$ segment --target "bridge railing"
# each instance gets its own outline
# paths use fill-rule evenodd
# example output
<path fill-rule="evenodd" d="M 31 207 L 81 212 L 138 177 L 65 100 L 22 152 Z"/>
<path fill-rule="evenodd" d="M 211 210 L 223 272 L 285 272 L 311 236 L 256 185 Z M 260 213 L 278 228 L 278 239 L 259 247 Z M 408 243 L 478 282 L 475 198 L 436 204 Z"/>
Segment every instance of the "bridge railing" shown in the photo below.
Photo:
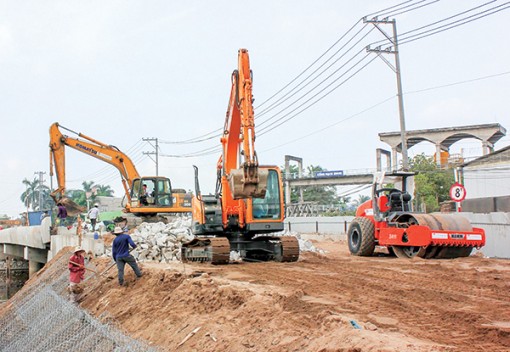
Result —
<path fill-rule="evenodd" d="M 300 178 L 298 173 L 283 173 L 284 180 L 290 180 L 302 178 L 324 178 L 339 177 L 354 176 L 374 174 L 378 170 L 374 168 L 365 168 L 363 169 L 337 170 L 327 171 L 316 171 L 309 173 L 303 174 Z"/>

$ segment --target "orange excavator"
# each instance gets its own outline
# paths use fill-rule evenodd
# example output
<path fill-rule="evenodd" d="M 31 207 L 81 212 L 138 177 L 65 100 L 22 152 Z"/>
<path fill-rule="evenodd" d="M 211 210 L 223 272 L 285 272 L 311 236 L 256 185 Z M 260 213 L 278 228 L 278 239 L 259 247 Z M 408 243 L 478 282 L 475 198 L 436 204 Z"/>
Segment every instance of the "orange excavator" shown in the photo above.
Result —
<path fill-rule="evenodd" d="M 238 70 L 233 71 L 231 92 L 225 121 L 223 134 L 221 138 L 222 152 L 217 164 L 217 180 L 215 195 L 201 195 L 198 179 L 198 168 L 195 167 L 195 180 L 196 196 L 192 201 L 192 231 L 197 237 L 182 246 L 182 261 L 210 262 L 214 264 L 229 263 L 230 251 L 237 251 L 244 261 L 271 261 L 290 262 L 297 261 L 299 256 L 299 244 L 296 238 L 288 236 L 281 237 L 270 235 L 284 229 L 284 212 L 282 178 L 280 169 L 276 166 L 260 166 L 255 149 L 255 136 L 252 88 L 252 73 L 250 69 L 248 51 L 241 48 L 238 53 Z"/>
<path fill-rule="evenodd" d="M 191 193 L 187 193 L 183 190 L 172 190 L 170 179 L 159 176 L 141 177 L 129 157 L 114 146 L 105 144 L 81 133 L 75 132 L 54 122 L 50 128 L 50 175 L 53 176 L 53 169 L 55 169 L 58 184 L 58 188 L 50 194 L 57 204 L 61 203 L 68 209 L 68 214 L 73 215 L 79 213 L 83 210 L 69 198 L 65 197 L 65 147 L 67 146 L 112 165 L 117 168 L 120 174 L 126 197 L 125 212 L 138 216 L 151 217 L 163 213 L 191 213 Z M 60 128 L 76 135 L 82 139 L 73 138 L 61 133 Z"/>

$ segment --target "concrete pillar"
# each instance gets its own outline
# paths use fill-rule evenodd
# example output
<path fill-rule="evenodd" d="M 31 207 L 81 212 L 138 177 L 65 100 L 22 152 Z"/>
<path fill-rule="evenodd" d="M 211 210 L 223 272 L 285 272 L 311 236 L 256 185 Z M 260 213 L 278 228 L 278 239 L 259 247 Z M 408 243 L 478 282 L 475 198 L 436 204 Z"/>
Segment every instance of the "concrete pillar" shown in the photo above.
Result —
<path fill-rule="evenodd" d="M 289 206 L 291 203 L 291 194 L 290 183 L 287 179 L 285 182 L 285 202 L 286 206 Z"/>
<path fill-rule="evenodd" d="M 31 278 L 45 265 L 36 261 L 31 260 L 30 262 L 29 260 L 29 278 Z"/>
<path fill-rule="evenodd" d="M 398 168 L 397 148 L 396 147 L 392 147 L 392 168 L 395 172 Z"/>
<path fill-rule="evenodd" d="M 435 147 L 436 145 L 436 165 L 440 167 L 441 165 L 441 143 L 437 142 L 436 141 Z"/>
<path fill-rule="evenodd" d="M 494 146 L 491 142 L 487 141 L 482 141 L 482 145 L 483 155 L 486 155 L 492 153 L 494 150 Z"/>

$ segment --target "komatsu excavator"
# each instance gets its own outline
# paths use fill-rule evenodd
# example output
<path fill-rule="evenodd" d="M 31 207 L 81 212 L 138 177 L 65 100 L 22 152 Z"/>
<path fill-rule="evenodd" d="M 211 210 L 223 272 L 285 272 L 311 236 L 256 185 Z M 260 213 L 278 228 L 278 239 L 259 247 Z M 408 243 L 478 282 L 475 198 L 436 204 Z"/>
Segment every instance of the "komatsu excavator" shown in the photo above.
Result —
<path fill-rule="evenodd" d="M 415 172 L 396 171 L 391 173 L 375 173 L 372 189 L 372 198 L 359 206 L 348 230 L 348 244 L 351 254 L 358 256 L 371 256 L 374 252 L 376 245 L 386 247 L 390 253 L 402 258 L 422 257 L 428 259 L 456 258 L 469 256 L 474 248 L 479 248 L 485 245 L 485 233 L 483 229 L 472 227 L 468 219 L 459 214 L 450 214 L 436 213 L 424 214 L 412 210 L 411 193 Z"/>
<path fill-rule="evenodd" d="M 196 196 L 192 202 L 192 233 L 198 236 L 190 242 L 182 246 L 182 260 L 188 261 L 210 262 L 214 264 L 229 263 L 230 251 L 237 251 L 244 261 L 271 261 L 290 262 L 297 261 L 299 256 L 299 245 L 297 239 L 289 236 L 279 237 L 270 234 L 283 230 L 284 211 L 282 178 L 280 169 L 276 166 L 260 166 L 255 149 L 255 136 L 252 88 L 252 73 L 250 69 L 248 50 L 240 49 L 238 53 L 238 70 L 233 71 L 231 92 L 221 141 L 222 153 L 217 164 L 217 182 L 215 195 L 201 195 L 198 180 L 198 170 L 195 166 L 195 180 Z M 240 154 L 244 160 L 240 164 Z"/>
<path fill-rule="evenodd" d="M 53 169 L 55 169 L 58 184 L 58 188 L 50 194 L 57 204 L 61 203 L 68 209 L 68 214 L 73 215 L 81 212 L 81 208 L 65 196 L 66 179 L 65 172 L 65 147 L 70 147 L 114 166 L 119 170 L 126 197 L 125 212 L 148 218 L 163 213 L 191 213 L 191 201 L 192 195 L 183 191 L 172 190 L 170 179 L 159 176 L 141 177 L 129 157 L 114 146 L 105 144 L 83 134 L 75 132 L 55 123 L 50 126 L 50 175 L 53 176 Z M 60 129 L 66 130 L 82 138 L 80 139 L 70 137 L 61 133 Z"/>

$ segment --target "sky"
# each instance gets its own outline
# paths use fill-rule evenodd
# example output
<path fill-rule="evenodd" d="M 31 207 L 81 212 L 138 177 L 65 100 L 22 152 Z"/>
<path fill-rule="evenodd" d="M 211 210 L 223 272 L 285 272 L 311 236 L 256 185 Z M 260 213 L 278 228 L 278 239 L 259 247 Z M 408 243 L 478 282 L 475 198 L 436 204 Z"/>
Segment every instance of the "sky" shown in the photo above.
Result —
<path fill-rule="evenodd" d="M 170 177 L 175 188 L 193 189 L 193 165 L 199 166 L 201 187 L 204 193 L 214 191 L 218 151 L 197 157 L 176 157 L 220 146 L 219 137 L 192 144 L 169 144 L 206 135 L 223 127 L 231 86 L 231 75 L 237 64 L 237 49 L 248 48 L 252 72 L 257 139 L 255 147 L 261 164 L 283 166 L 285 154 L 303 158 L 305 166 L 318 165 L 328 170 L 374 169 L 376 148 L 390 148 L 379 140 L 378 133 L 400 130 L 395 74 L 385 62 L 363 48 L 386 38 L 370 23 L 365 28 L 361 17 L 389 13 L 397 24 L 406 126 L 407 130 L 494 123 L 510 128 L 510 100 L 508 96 L 510 81 L 510 44 L 506 37 L 510 24 L 510 8 L 454 28 L 406 43 L 405 33 L 476 7 L 463 17 L 508 4 L 504 1 L 436 0 L 388 1 L 384 0 L 250 1 L 1 1 L 0 6 L 0 112 L 2 126 L 0 155 L 1 167 L 0 213 L 14 217 L 26 210 L 19 197 L 24 190 L 23 179 L 33 180 L 38 172 L 44 172 L 45 185 L 50 186 L 49 153 L 49 127 L 54 122 L 108 144 L 115 145 L 134 161 L 141 175 L 155 175 L 155 162 L 144 153 L 156 150 L 142 138 L 159 138 L 159 175 Z M 66 158 L 67 189 L 80 189 L 83 181 L 111 185 L 117 197 L 123 195 L 119 173 L 111 166 L 68 147 Z M 481 142 L 471 139 L 453 145 L 450 152 L 472 156 L 481 155 Z M 277 93 L 325 53 L 321 59 L 292 84 L 310 76 L 309 80 L 287 95 L 292 85 Z M 409 150 L 409 156 L 434 153 L 434 145 L 423 143 Z M 510 144 L 510 139 L 507 135 L 494 145 L 497 150 Z M 317 71 L 313 70 L 337 50 L 337 55 Z M 328 76 L 332 76 L 308 95 L 302 95 Z M 391 25 L 381 25 L 381 29 L 391 34 Z M 363 28 L 363 32 L 346 44 L 349 38 Z M 346 73 L 347 68 L 362 59 L 360 64 Z M 305 108 L 330 90 L 330 94 Z M 329 48 L 346 34 L 342 40 L 328 52 Z M 329 81 L 330 87 L 317 94 Z M 325 70 L 338 57 L 336 64 Z"/>

